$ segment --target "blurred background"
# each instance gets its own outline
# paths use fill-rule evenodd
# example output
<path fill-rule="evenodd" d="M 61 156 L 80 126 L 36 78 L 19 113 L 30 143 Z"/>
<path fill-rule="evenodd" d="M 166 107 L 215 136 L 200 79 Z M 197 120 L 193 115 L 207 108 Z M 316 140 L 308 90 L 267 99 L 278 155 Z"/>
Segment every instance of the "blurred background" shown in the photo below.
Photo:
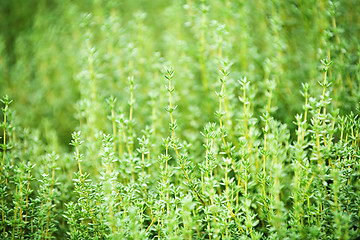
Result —
<path fill-rule="evenodd" d="M 180 127 L 185 138 L 190 138 L 194 130 L 197 134 L 207 122 L 215 118 L 214 113 L 218 107 L 215 91 L 219 91 L 219 69 L 222 59 L 232 63 L 230 78 L 227 86 L 227 98 L 229 109 L 235 116 L 239 103 L 237 97 L 240 90 L 237 81 L 245 75 L 252 85 L 254 101 L 252 107 L 255 113 L 259 115 L 263 112 L 268 100 L 267 96 L 272 93 L 272 116 L 293 128 L 294 114 L 302 112 L 304 101 L 301 93 L 302 83 L 309 83 L 311 96 L 319 96 L 323 88 L 317 84 L 322 78 L 320 59 L 328 58 L 333 62 L 328 77 L 331 84 L 332 109 L 338 109 L 343 115 L 355 110 L 360 99 L 359 76 L 360 3 L 356 0 L 342 0 L 338 1 L 316 0 L 281 1 L 269 0 L 240 1 L 222 0 L 203 1 L 199 0 L 184 0 L 174 1 L 154 0 L 150 1 L 140 0 L 105 1 L 99 0 L 21 0 L 15 1 L 5 0 L 0 2 L 0 95 L 8 94 L 13 101 L 14 119 L 21 127 L 38 128 L 45 141 L 50 138 L 67 146 L 73 131 L 91 115 L 92 126 L 101 130 L 111 129 L 111 121 L 105 121 L 109 111 L 105 99 L 112 95 L 118 99 L 119 113 L 128 110 L 129 90 L 128 76 L 134 76 L 136 101 L 134 108 L 138 129 L 142 129 L 151 122 L 152 110 L 151 104 L 158 107 L 157 118 L 162 119 L 167 102 L 165 90 L 164 66 L 172 66 L 175 71 L 177 102 L 182 119 Z"/>

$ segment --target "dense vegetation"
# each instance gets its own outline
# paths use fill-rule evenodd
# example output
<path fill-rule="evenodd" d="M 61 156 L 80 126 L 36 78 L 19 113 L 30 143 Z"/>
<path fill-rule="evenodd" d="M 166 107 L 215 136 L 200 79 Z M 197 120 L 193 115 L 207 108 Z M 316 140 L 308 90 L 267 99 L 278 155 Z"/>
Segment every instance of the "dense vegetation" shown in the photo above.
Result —
<path fill-rule="evenodd" d="M 64 0 L 23 0 L 0 2 L 0 89 L 2 109 L 0 131 L 0 239 L 356 239 L 360 234 L 360 148 L 360 122 L 359 115 L 360 87 L 360 5 L 357 0 L 305 0 L 295 1 L 265 0 L 243 1 L 221 0 L 138 1 Z"/>

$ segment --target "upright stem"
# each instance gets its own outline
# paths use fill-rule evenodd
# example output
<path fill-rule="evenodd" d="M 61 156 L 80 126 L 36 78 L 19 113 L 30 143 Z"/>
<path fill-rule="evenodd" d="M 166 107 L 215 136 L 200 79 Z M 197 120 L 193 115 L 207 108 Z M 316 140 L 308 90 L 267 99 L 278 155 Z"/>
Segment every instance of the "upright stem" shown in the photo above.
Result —
<path fill-rule="evenodd" d="M 8 108 L 12 101 L 12 100 L 9 99 L 8 96 L 6 96 L 2 99 L 0 99 L 1 102 L 5 105 L 3 109 L 2 109 L 4 117 L 3 124 L 2 122 L 3 134 L 3 138 L 2 155 L 1 164 L 0 175 L 0 179 L 1 183 L 5 182 L 5 186 L 6 186 L 8 181 L 6 177 L 6 179 L 2 179 L 3 170 L 4 168 L 5 156 L 7 148 L 7 136 L 6 134 L 8 122 L 7 124 L 7 114 Z M 4 202 L 4 198 L 3 196 L 1 200 L 2 212 L 2 222 L 5 223 L 5 219 Z M 3 232 L 4 237 L 6 233 L 5 228 L 6 228 L 4 225 Z"/>
<path fill-rule="evenodd" d="M 4 164 L 5 159 L 6 145 L 6 137 L 7 139 L 6 132 L 7 116 L 8 105 L 6 104 L 5 103 L 5 108 L 3 110 L 4 115 L 3 126 L 3 146 L 2 151 L 3 149 L 3 154 L 1 164 L 0 179 L 2 176 L 2 175 Z"/>
<path fill-rule="evenodd" d="M 223 126 L 222 117 L 223 116 L 222 109 L 222 103 L 225 93 L 225 83 L 226 79 L 229 74 L 229 73 L 226 68 L 225 68 L 221 70 L 221 71 L 224 77 L 220 79 L 221 83 L 221 90 L 219 94 L 218 92 L 219 100 L 219 109 L 217 115 L 218 115 L 221 134 L 222 141 L 228 158 L 232 164 L 233 169 L 235 174 L 239 178 L 238 174 L 236 170 L 235 163 L 232 157 L 230 152 L 231 150 L 226 141 L 225 136 L 225 130 Z M 227 207 L 231 215 L 234 219 L 235 221 L 238 225 L 240 231 L 243 232 L 243 230 L 239 223 L 238 219 L 237 218 L 233 212 L 230 202 L 228 191 L 228 183 L 226 183 L 226 193 Z M 225 177 L 227 180 L 227 169 L 225 173 Z"/>
<path fill-rule="evenodd" d="M 171 84 L 171 81 L 175 72 L 171 69 L 167 69 L 167 74 L 165 77 L 168 81 L 168 85 L 167 89 L 169 93 L 169 106 L 168 110 L 170 114 L 170 121 L 172 140 L 173 144 L 172 145 L 178 159 L 181 159 L 181 157 L 178 150 L 178 146 L 176 144 L 177 141 L 175 137 L 175 132 L 176 124 L 174 120 L 172 112 L 176 109 L 176 105 L 175 108 L 172 103 L 172 93 L 174 89 Z M 206 205 L 203 199 L 200 195 L 199 193 L 193 185 L 191 180 L 185 168 L 185 163 L 183 160 L 181 163 L 181 168 L 184 174 L 185 178 L 189 184 L 190 187 L 195 194 L 195 195 L 200 201 L 203 206 L 205 206 Z"/>

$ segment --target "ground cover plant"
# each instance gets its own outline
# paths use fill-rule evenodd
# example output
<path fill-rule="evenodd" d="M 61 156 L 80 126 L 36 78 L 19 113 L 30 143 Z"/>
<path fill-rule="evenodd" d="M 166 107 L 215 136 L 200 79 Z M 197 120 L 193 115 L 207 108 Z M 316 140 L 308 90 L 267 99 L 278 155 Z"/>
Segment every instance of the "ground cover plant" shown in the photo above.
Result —
<path fill-rule="evenodd" d="M 360 6 L 356 0 L 248 1 L 215 0 L 145 1 L 57 0 L 29 1 L 3 1 L 0 5 L 0 92 L 1 96 L 0 133 L 0 239 L 357 239 L 360 235 L 359 103 L 360 99 Z"/>

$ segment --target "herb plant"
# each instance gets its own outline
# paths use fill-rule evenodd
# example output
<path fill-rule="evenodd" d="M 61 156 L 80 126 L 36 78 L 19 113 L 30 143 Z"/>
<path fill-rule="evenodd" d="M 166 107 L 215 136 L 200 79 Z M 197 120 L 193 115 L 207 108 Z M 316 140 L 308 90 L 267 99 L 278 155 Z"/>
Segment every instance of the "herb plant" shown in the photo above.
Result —
<path fill-rule="evenodd" d="M 354 0 L 284 2 L 273 0 L 264 1 L 198 0 L 165 1 L 159 0 L 147 1 L 29 1 L 21 5 L 6 0 L 0 7 L 0 87 L 1 100 L 0 129 L 0 239 L 357 239 L 360 235 L 359 133 L 360 129 L 359 107 L 360 91 L 359 4 Z M 37 11 L 29 11 L 31 5 Z"/>

